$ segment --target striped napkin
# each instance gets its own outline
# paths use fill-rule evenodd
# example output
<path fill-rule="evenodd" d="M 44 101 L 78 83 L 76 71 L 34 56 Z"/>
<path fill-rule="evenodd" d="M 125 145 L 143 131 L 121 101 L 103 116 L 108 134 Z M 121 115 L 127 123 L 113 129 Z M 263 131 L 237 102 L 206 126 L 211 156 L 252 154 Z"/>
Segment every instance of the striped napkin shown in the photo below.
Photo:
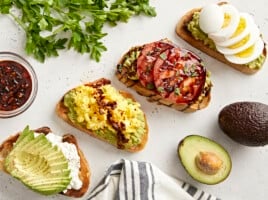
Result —
<path fill-rule="evenodd" d="M 176 179 L 169 176 L 164 173 L 158 168 L 152 164 L 145 162 L 140 162 L 122 159 L 111 165 L 103 178 L 99 183 L 92 191 L 87 199 L 88 200 L 221 200 L 199 189 L 182 181 Z"/>

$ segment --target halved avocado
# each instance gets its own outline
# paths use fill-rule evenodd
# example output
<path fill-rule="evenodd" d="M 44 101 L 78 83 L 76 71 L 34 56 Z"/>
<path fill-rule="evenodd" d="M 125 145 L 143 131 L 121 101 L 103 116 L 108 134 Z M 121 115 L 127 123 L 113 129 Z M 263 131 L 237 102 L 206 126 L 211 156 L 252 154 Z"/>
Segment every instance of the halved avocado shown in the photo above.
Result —
<path fill-rule="evenodd" d="M 212 140 L 202 136 L 196 135 L 190 135 L 181 140 L 177 148 L 179 158 L 183 166 L 192 178 L 202 183 L 211 185 L 219 183 L 226 179 L 230 173 L 232 165 L 230 156 L 226 150 L 219 144 Z"/>

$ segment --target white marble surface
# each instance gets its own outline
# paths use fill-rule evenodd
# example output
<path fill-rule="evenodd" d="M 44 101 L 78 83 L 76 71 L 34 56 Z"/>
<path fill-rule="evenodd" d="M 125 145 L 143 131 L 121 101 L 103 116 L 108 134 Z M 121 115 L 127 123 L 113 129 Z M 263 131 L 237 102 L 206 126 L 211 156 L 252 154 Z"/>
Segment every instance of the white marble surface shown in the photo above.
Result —
<path fill-rule="evenodd" d="M 114 28 L 106 27 L 108 35 L 103 41 L 109 50 L 103 54 L 101 62 L 97 63 L 89 60 L 86 54 L 82 56 L 71 51 L 61 52 L 59 57 L 48 59 L 44 65 L 25 55 L 23 48 L 25 37 L 23 32 L 6 16 L 0 16 L 0 51 L 11 51 L 22 55 L 34 66 L 39 80 L 39 89 L 37 97 L 32 106 L 24 113 L 16 117 L 8 119 L 0 119 L 0 142 L 11 134 L 23 129 L 26 125 L 35 128 L 45 125 L 50 127 L 57 133 L 62 134 L 68 132 L 72 133 L 78 138 L 80 146 L 86 155 L 92 171 L 91 184 L 90 190 L 94 187 L 110 164 L 121 158 L 152 162 L 169 175 L 186 181 L 223 199 L 230 200 L 263 200 L 268 199 L 268 146 L 252 148 L 237 144 L 227 137 L 219 128 L 217 122 L 217 114 L 223 106 L 236 101 L 249 100 L 268 103 L 268 62 L 257 74 L 249 76 L 236 71 L 198 51 L 177 37 L 175 33 L 175 26 L 179 18 L 191 8 L 198 7 L 210 2 L 218 2 L 211 0 L 151 0 L 151 4 L 155 6 L 158 14 L 156 18 L 139 17 L 133 18 L 126 24 L 120 24 Z M 114 75 L 116 63 L 123 53 L 133 46 L 161 39 L 168 38 L 180 46 L 194 51 L 205 61 L 207 68 L 211 71 L 213 84 L 211 104 L 205 109 L 191 114 L 186 114 L 148 102 L 132 90 L 127 88 L 117 80 Z M 115 87 L 127 90 L 132 93 L 141 104 L 147 115 L 150 131 L 149 141 L 145 149 L 138 153 L 132 154 L 118 150 L 107 144 L 92 138 L 74 129 L 57 118 L 54 111 L 56 103 L 67 90 L 79 84 L 97 79 L 101 77 L 110 78 Z M 196 182 L 186 173 L 178 159 L 176 153 L 177 143 L 188 134 L 198 134 L 212 138 L 224 146 L 232 157 L 233 165 L 231 173 L 227 180 L 217 185 L 209 186 Z M 33 199 L 37 200 L 50 199 L 32 192 L 17 181 L 4 173 L 0 173 L 0 200 Z M 232 3 L 241 11 L 245 11 L 253 14 L 256 22 L 259 26 L 266 42 L 268 38 L 268 20 L 265 0 L 237 0 Z M 51 198 L 52 199 L 70 199 L 59 195 Z"/>

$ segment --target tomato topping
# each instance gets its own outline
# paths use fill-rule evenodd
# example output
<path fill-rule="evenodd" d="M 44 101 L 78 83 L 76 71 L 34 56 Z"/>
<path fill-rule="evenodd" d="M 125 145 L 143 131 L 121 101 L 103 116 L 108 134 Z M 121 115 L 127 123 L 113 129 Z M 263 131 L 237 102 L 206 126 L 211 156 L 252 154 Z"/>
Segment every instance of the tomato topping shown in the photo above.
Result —
<path fill-rule="evenodd" d="M 163 97 L 175 103 L 188 103 L 193 101 L 197 99 L 201 93 L 205 83 L 206 77 L 206 71 L 202 63 L 200 58 L 199 58 L 191 52 L 187 50 L 175 47 L 171 49 L 168 49 L 160 54 L 158 58 L 155 62 L 153 69 L 153 75 L 155 87 L 157 92 Z"/>
<path fill-rule="evenodd" d="M 160 41 L 156 42 L 155 42 L 144 45 L 144 47 L 141 53 L 141 54 L 137 60 L 137 74 L 141 84 L 148 89 L 155 89 L 154 80 L 153 69 L 156 61 L 161 54 L 163 52 L 168 49 L 175 47 L 171 44 L 166 42 Z"/>

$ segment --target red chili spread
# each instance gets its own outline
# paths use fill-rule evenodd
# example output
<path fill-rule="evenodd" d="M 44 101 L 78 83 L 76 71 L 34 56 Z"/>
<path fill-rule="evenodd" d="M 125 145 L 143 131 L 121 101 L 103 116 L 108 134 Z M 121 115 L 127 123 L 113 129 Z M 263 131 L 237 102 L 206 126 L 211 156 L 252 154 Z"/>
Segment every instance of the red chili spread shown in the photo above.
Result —
<path fill-rule="evenodd" d="M 11 111 L 16 109 L 20 107 L 24 104 L 25 104 L 28 99 L 30 96 L 32 89 L 32 81 L 31 77 L 29 73 L 25 68 L 24 66 L 14 61 L 8 60 L 3 60 L 5 61 L 0 61 L 0 110 L 5 111 Z"/>

